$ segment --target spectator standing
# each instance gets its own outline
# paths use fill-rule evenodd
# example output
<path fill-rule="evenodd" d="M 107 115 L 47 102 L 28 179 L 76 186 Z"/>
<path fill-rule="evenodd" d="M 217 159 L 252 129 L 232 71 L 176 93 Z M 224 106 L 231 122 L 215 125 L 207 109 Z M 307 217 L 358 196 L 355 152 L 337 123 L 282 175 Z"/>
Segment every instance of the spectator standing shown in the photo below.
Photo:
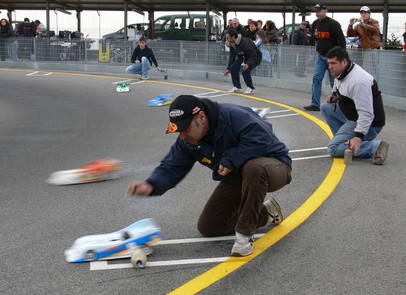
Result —
<path fill-rule="evenodd" d="M 22 51 L 20 56 L 27 59 L 30 59 L 30 56 L 33 52 L 33 42 L 34 42 L 33 38 L 35 37 L 36 31 L 36 27 L 34 23 L 30 22 L 29 18 L 24 18 L 24 22 L 19 26 L 18 30 L 18 34 L 20 38 L 19 44 L 20 46 L 19 47 Z"/>
<path fill-rule="evenodd" d="M 403 50 L 401 51 L 406 52 L 406 22 L 405 24 L 405 32 L 403 34 L 403 41 L 404 43 Z"/>
<path fill-rule="evenodd" d="M 263 30 L 263 24 L 262 20 L 257 20 L 257 30 Z"/>
<path fill-rule="evenodd" d="M 265 30 L 266 36 L 270 44 L 280 44 L 279 33 L 274 22 L 270 20 L 267 20 L 265 24 Z"/>
<path fill-rule="evenodd" d="M 205 237 L 221 236 L 235 233 L 235 242 L 231 250 L 231 256 L 246 256 L 253 253 L 253 236 L 257 228 L 280 224 L 283 219 L 281 208 L 274 198 L 264 202 L 267 192 L 275 192 L 291 182 L 291 159 L 288 154 L 288 149 L 276 136 L 270 123 L 262 119 L 249 108 L 228 103 L 218 103 L 207 99 L 203 99 L 190 95 L 180 95 L 169 106 L 169 122 L 167 133 L 179 132 L 178 138 L 160 164 L 146 180 L 131 183 L 128 188 L 128 193 L 132 195 L 145 196 L 161 195 L 181 182 L 191 170 L 194 164 L 198 162 L 212 170 L 212 179 L 220 182 L 208 200 L 199 218 L 197 226 L 200 233 Z M 254 43 L 246 38 L 248 42 Z"/>
<path fill-rule="evenodd" d="M 303 21 L 295 32 L 293 42 L 294 45 L 301 46 L 309 46 L 310 44 L 306 31 L 306 22 Z M 296 51 L 297 53 L 297 58 L 298 66 L 295 75 L 299 77 L 305 77 L 305 67 L 307 55 L 305 50 L 304 49 L 299 47 Z"/>
<path fill-rule="evenodd" d="M 347 29 L 347 36 L 352 37 L 358 36 L 360 44 L 361 44 L 361 48 L 366 49 L 379 49 L 381 46 L 381 37 L 380 33 L 379 22 L 375 20 L 370 17 L 371 14 L 369 6 L 363 6 L 360 10 L 360 18 L 358 19 L 354 18 L 350 19 L 349 25 Z M 355 22 L 360 22 L 354 26 Z"/>
<path fill-rule="evenodd" d="M 263 67 L 265 71 L 265 76 L 267 76 L 271 78 L 273 77 L 272 68 L 272 63 L 271 55 L 268 49 L 266 49 L 263 45 L 269 44 L 269 42 L 267 38 L 264 30 L 260 29 L 259 29 L 256 34 L 256 38 L 255 43 L 256 47 L 261 51 L 262 57 L 262 61 L 263 61 L 267 62 L 262 65 L 264 65 Z"/>
<path fill-rule="evenodd" d="M 309 43 L 310 46 L 314 46 L 315 44 L 315 37 L 314 32 L 310 25 L 309 21 L 305 21 L 306 25 L 305 29 L 307 37 L 308 37 Z"/>
<path fill-rule="evenodd" d="M 254 41 L 256 40 L 256 34 L 258 30 L 257 28 L 257 24 L 256 21 L 251 21 L 251 22 L 248 27 L 248 30 L 247 37 Z"/>
<path fill-rule="evenodd" d="M 248 33 L 247 32 L 244 28 L 240 23 L 238 18 L 233 18 L 232 21 L 232 28 L 239 34 L 243 37 L 247 37 Z"/>
<path fill-rule="evenodd" d="M 134 50 L 131 59 L 132 64 L 126 68 L 126 72 L 141 75 L 141 80 L 145 80 L 149 79 L 148 75 L 148 71 L 154 63 L 158 71 L 163 71 L 158 65 L 158 63 L 151 48 L 146 45 L 146 38 L 142 36 L 138 42 L 138 46 Z"/>
<path fill-rule="evenodd" d="M 230 29 L 227 34 L 227 41 L 230 46 L 230 54 L 227 69 L 224 73 L 225 77 L 226 76 L 231 73 L 231 77 L 233 86 L 235 86 L 228 92 L 233 92 L 242 93 L 240 78 L 241 64 L 242 66 L 242 75 L 247 88 L 244 93 L 249 94 L 253 93 L 255 89 L 252 82 L 251 71 L 255 68 L 260 64 L 262 59 L 262 55 L 259 49 L 255 45 L 253 41 L 249 38 L 243 37 L 239 34 L 233 29 Z"/>
<path fill-rule="evenodd" d="M 327 59 L 330 71 L 335 78 L 335 81 L 332 95 L 327 97 L 327 102 L 322 104 L 322 115 L 326 120 L 333 134 L 333 138 L 328 145 L 328 152 L 333 157 L 342 158 L 348 145 L 352 150 L 355 158 L 364 159 L 373 159 L 373 164 L 382 166 L 387 156 L 389 145 L 387 142 L 375 139 L 382 129 L 385 124 L 385 114 L 382 99 L 381 92 L 375 79 L 358 65 L 351 62 L 349 58 L 348 53 L 344 48 L 337 46 L 330 50 L 327 54 Z"/>
<path fill-rule="evenodd" d="M 8 49 L 11 38 L 13 35 L 13 28 L 5 18 L 0 19 L 0 57 L 1 61 L 5 61 L 8 54 Z"/>
<path fill-rule="evenodd" d="M 312 87 L 312 94 L 311 103 L 309 106 L 305 106 L 304 109 L 310 111 L 320 111 L 320 99 L 322 87 L 322 83 L 326 70 L 328 73 L 331 87 L 333 87 L 334 78 L 328 70 L 327 58 L 325 56 L 330 49 L 336 46 L 346 47 L 346 41 L 340 25 L 338 22 L 327 16 L 327 6 L 324 4 L 317 4 L 313 7 L 317 18 L 313 23 L 312 26 L 316 39 L 316 47 L 317 55 L 314 69 Z"/>

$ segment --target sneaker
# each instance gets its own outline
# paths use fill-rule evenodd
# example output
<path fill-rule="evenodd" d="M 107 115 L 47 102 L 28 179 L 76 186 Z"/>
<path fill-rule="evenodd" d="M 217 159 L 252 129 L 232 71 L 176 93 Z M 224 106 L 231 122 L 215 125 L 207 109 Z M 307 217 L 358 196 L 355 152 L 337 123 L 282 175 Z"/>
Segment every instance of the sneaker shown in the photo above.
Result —
<path fill-rule="evenodd" d="M 143 80 L 147 80 L 150 78 L 147 76 L 141 76 L 141 78 L 139 79 Z"/>
<path fill-rule="evenodd" d="M 246 91 L 243 93 L 248 94 L 250 94 L 254 93 L 255 89 L 253 89 L 249 87 L 247 87 Z"/>
<path fill-rule="evenodd" d="M 242 93 L 242 89 L 241 88 L 233 87 L 232 89 L 227 92 L 231 93 Z"/>
<path fill-rule="evenodd" d="M 308 105 L 310 106 L 305 106 L 304 109 L 308 111 L 320 111 L 320 108 L 316 106 L 312 105 Z"/>
<path fill-rule="evenodd" d="M 248 256 L 248 255 L 252 254 L 253 250 L 253 237 L 246 236 L 236 232 L 236 235 L 235 242 L 232 248 L 231 252 L 231 256 L 240 257 Z"/>
<path fill-rule="evenodd" d="M 375 165 L 383 165 L 384 162 L 387 156 L 389 145 L 386 141 L 381 141 L 380 144 L 379 144 L 374 156 L 373 163 Z"/>
<path fill-rule="evenodd" d="M 265 202 L 264 203 L 267 209 L 269 217 L 268 220 L 267 225 L 276 225 L 280 224 L 283 220 L 283 217 L 280 206 L 273 197 L 271 199 Z"/>

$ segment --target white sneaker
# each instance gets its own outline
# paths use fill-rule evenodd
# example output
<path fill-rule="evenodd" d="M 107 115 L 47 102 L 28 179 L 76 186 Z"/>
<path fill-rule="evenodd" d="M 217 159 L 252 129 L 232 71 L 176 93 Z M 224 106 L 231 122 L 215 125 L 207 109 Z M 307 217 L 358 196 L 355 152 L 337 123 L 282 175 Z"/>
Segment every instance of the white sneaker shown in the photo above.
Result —
<path fill-rule="evenodd" d="M 242 89 L 241 88 L 233 87 L 232 89 L 227 92 L 231 93 L 242 93 Z"/>
<path fill-rule="evenodd" d="M 283 217 L 280 206 L 273 197 L 271 199 L 265 202 L 264 203 L 267 209 L 269 217 L 268 220 L 267 225 L 276 225 L 280 224 L 283 220 Z"/>
<path fill-rule="evenodd" d="M 231 252 L 231 256 L 240 257 L 248 256 L 248 255 L 252 254 L 253 250 L 253 237 L 246 236 L 236 232 L 235 236 L 235 242 L 232 248 Z"/>
<path fill-rule="evenodd" d="M 254 93 L 255 89 L 253 89 L 249 87 L 247 87 L 246 91 L 243 93 L 248 94 L 250 94 Z"/>
<path fill-rule="evenodd" d="M 140 79 L 143 80 L 147 80 L 150 78 L 147 76 L 141 76 Z"/>

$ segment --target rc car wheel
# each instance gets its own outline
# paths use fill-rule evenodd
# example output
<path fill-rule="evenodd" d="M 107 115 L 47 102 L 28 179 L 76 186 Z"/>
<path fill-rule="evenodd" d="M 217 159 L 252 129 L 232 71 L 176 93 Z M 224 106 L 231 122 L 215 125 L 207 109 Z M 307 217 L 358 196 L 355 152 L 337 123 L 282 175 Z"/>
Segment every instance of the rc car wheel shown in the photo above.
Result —
<path fill-rule="evenodd" d="M 96 260 L 96 253 L 94 251 L 90 250 L 88 250 L 85 255 L 84 257 L 86 261 L 92 261 Z"/>
<path fill-rule="evenodd" d="M 147 257 L 143 250 L 139 249 L 134 249 L 131 254 L 131 262 L 134 268 L 137 268 L 144 269 L 146 265 L 147 261 Z"/>

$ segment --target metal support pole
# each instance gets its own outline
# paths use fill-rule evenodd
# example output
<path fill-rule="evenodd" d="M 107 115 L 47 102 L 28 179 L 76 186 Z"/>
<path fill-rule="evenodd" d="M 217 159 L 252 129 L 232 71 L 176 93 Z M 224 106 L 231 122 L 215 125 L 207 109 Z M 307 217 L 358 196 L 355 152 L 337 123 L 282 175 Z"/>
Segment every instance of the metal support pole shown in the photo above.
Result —
<path fill-rule="evenodd" d="M 383 31 L 382 44 L 382 48 L 385 49 L 386 47 L 387 42 L 388 24 L 388 7 L 387 0 L 385 0 L 383 15 Z"/>
<path fill-rule="evenodd" d="M 128 20 L 128 2 L 126 1 L 124 1 L 124 41 L 127 41 L 128 39 L 128 32 L 127 28 Z"/>

